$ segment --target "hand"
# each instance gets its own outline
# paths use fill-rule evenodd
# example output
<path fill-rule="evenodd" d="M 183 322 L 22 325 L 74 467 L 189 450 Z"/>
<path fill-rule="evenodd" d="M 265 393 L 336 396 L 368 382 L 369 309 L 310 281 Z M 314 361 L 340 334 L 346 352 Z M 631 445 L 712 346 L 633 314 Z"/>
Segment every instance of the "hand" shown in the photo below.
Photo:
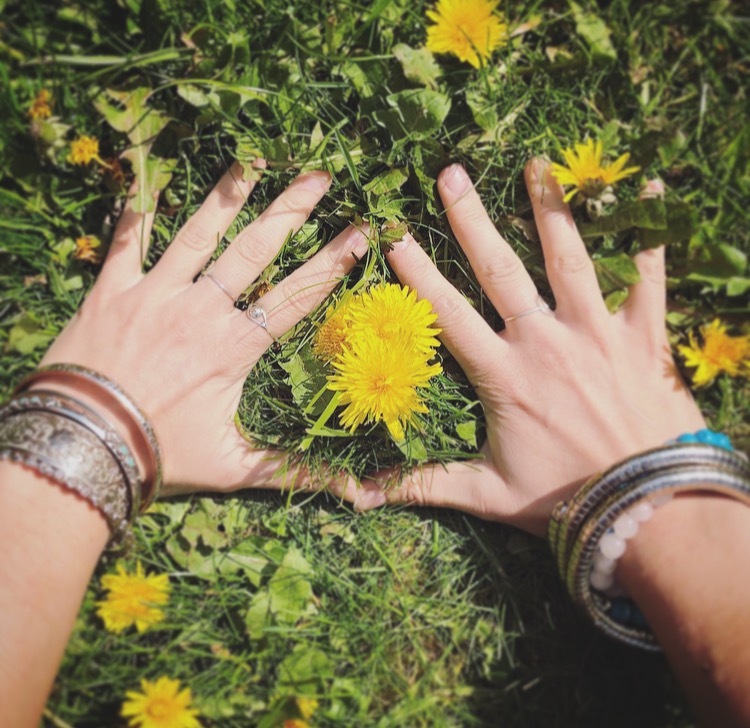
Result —
<path fill-rule="evenodd" d="M 301 175 L 254 222 L 244 229 L 218 258 L 212 271 L 214 279 L 204 276 L 193 282 L 245 203 L 255 183 L 243 180 L 240 166 L 236 163 L 224 176 L 149 273 L 142 274 L 142 258 L 152 229 L 153 215 L 140 215 L 127 206 L 117 227 L 105 265 L 90 295 L 44 357 L 43 365 L 61 362 L 83 365 L 112 378 L 129 394 L 151 419 L 162 449 L 166 492 L 177 493 L 201 488 L 224 491 L 245 487 L 300 487 L 307 476 L 291 468 L 284 481 L 275 475 L 281 460 L 268 451 L 251 449 L 235 428 L 234 420 L 245 378 L 269 346 L 321 303 L 342 276 L 348 273 L 368 248 L 367 231 L 350 226 L 309 261 L 256 302 L 267 314 L 268 331 L 255 323 L 229 299 L 238 297 L 275 257 L 288 236 L 303 224 L 330 185 L 330 177 L 321 171 Z"/>
<path fill-rule="evenodd" d="M 488 437 L 482 448 L 484 460 L 428 467 L 408 475 L 399 489 L 387 491 L 388 501 L 457 508 L 483 518 L 507 522 L 542 536 L 555 503 L 572 495 L 587 478 L 627 456 L 660 445 L 684 432 L 704 428 L 704 421 L 675 367 L 665 331 L 666 297 L 664 247 L 642 252 L 635 256 L 642 280 L 632 288 L 626 306 L 613 316 L 605 307 L 593 266 L 558 185 L 544 160 L 536 159 L 527 166 L 526 179 L 543 250 L 548 278 L 557 302 L 554 314 L 539 311 L 507 322 L 505 330 L 496 334 L 460 293 L 443 278 L 421 247 L 408 236 L 389 254 L 389 261 L 401 280 L 433 303 L 445 344 L 463 368 L 484 406 Z M 466 172 L 456 164 L 443 171 L 437 184 L 452 228 L 486 294 L 504 319 L 538 307 L 538 291 L 521 261 L 494 228 Z"/>

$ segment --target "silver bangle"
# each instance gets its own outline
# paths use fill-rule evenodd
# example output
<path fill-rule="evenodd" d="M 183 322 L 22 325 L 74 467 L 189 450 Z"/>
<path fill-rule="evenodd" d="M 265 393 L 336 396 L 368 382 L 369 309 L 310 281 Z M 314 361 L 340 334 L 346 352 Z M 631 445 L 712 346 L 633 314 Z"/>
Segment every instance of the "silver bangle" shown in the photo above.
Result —
<path fill-rule="evenodd" d="M 41 393 L 15 398 L 0 409 L 0 458 L 25 465 L 80 495 L 101 512 L 107 521 L 111 532 L 110 545 L 117 546 L 127 542 L 130 522 L 137 508 L 137 495 L 139 490 L 138 473 L 132 453 L 118 433 L 97 416 L 79 403 L 69 398 Z"/>
<path fill-rule="evenodd" d="M 561 577 L 573 601 L 583 608 L 596 626 L 610 636 L 634 646 L 649 650 L 660 650 L 641 613 L 629 599 L 610 597 L 591 586 L 591 573 L 600 540 L 613 526 L 618 517 L 640 502 L 661 496 L 684 492 L 711 492 L 730 497 L 750 505 L 750 463 L 744 454 L 705 444 L 671 444 L 631 457 L 588 481 L 569 502 L 559 503 L 553 511 L 548 530 L 548 538 Z"/>
<path fill-rule="evenodd" d="M 147 470 L 142 476 L 142 491 L 140 495 L 140 512 L 145 511 L 158 495 L 162 481 L 162 464 L 160 447 L 154 430 L 146 416 L 130 396 L 116 383 L 98 372 L 73 364 L 54 364 L 40 368 L 22 380 L 16 389 L 16 393 L 24 392 L 32 384 L 47 381 L 71 382 L 75 384 L 84 381 L 94 385 L 111 403 L 118 407 L 133 424 L 140 437 L 142 450 L 147 464 Z"/>

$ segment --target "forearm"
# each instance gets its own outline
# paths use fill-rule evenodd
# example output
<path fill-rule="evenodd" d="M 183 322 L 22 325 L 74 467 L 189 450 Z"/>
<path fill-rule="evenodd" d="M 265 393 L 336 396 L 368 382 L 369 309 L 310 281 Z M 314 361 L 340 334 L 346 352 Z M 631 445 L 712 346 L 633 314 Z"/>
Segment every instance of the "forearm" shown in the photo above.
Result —
<path fill-rule="evenodd" d="M 750 509 L 735 500 L 709 495 L 681 496 L 655 511 L 653 518 L 642 526 L 636 538 L 630 541 L 618 568 L 617 576 L 644 613 L 702 723 L 708 726 L 746 726 L 750 724 L 750 581 L 747 577 L 750 560 Z"/>
<path fill-rule="evenodd" d="M 18 728 L 37 725 L 92 572 L 109 536 L 107 524 L 99 512 L 81 498 L 28 469 L 14 463 L 0 461 L 0 548 L 4 556 L 0 561 L 0 685 L 0 703 L 3 707 L 3 723 Z"/>

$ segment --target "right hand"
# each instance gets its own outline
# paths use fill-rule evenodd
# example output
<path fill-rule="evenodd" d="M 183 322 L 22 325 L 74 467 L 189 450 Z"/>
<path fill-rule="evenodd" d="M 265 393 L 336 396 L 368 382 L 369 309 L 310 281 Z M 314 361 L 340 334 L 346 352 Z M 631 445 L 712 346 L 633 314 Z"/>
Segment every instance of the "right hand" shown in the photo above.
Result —
<path fill-rule="evenodd" d="M 684 432 L 698 430 L 706 425 L 676 368 L 665 331 L 666 297 L 664 247 L 646 251 L 635 256 L 642 280 L 632 288 L 626 306 L 613 316 L 607 311 L 592 264 L 559 186 L 545 161 L 537 158 L 527 165 L 526 176 L 549 279 L 557 304 L 554 314 L 538 312 L 510 321 L 503 332 L 495 333 L 475 309 L 444 279 L 423 249 L 408 234 L 388 256 L 398 277 L 434 305 L 443 341 L 469 377 L 483 405 L 487 423 L 487 439 L 482 448 L 483 460 L 422 468 L 406 476 L 400 487 L 385 490 L 389 502 L 451 507 L 485 518 L 509 523 L 543 536 L 553 507 L 560 500 L 569 498 L 587 478 L 634 453 L 658 446 Z M 477 278 L 500 315 L 506 318 L 537 307 L 537 290 L 523 264 L 492 224 L 466 172 L 456 164 L 442 172 L 438 184 L 452 229 L 468 257 Z"/>

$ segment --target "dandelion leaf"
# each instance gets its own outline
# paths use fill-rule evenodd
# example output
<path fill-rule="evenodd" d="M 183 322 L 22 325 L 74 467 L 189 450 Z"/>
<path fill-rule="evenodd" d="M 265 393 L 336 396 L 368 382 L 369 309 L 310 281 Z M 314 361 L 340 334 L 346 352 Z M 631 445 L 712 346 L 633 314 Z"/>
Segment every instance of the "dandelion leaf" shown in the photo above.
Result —
<path fill-rule="evenodd" d="M 405 44 L 401 43 L 393 46 L 393 53 L 401 65 L 405 76 L 410 81 L 432 89 L 437 88 L 437 81 L 441 74 L 441 69 L 435 60 L 433 53 L 425 47 L 417 49 L 412 48 Z"/>
<path fill-rule="evenodd" d="M 576 24 L 576 31 L 587 43 L 594 59 L 613 61 L 618 58 L 610 37 L 611 31 L 603 20 L 593 12 L 586 11 L 576 2 L 569 0 L 569 4 Z"/>
<path fill-rule="evenodd" d="M 138 184 L 138 190 L 131 203 L 135 212 L 152 212 L 155 206 L 155 194 L 166 187 L 170 180 L 176 161 L 157 158 L 150 155 L 153 144 L 157 137 L 170 121 L 166 115 L 148 106 L 146 102 L 151 90 L 143 86 L 129 91 L 106 90 L 93 104 L 114 129 L 127 135 L 131 146 L 120 156 L 130 162 Z"/>
<path fill-rule="evenodd" d="M 595 260 L 594 264 L 601 291 L 606 295 L 616 290 L 623 289 L 640 281 L 640 275 L 637 267 L 633 260 L 625 253 L 618 254 Z"/>
<path fill-rule="evenodd" d="M 318 694 L 326 680 L 334 678 L 334 667 L 329 656 L 320 649 L 301 644 L 279 664 L 277 687 L 281 690 L 286 690 L 295 694 L 310 695 Z"/>
<path fill-rule="evenodd" d="M 49 331 L 42 322 L 37 319 L 32 313 L 24 313 L 17 320 L 10 330 L 6 348 L 25 355 L 29 354 L 35 350 L 47 346 L 55 337 L 55 333 Z"/>
<path fill-rule="evenodd" d="M 408 169 L 404 168 L 394 168 L 381 173 L 364 186 L 365 191 L 376 195 L 380 195 L 399 190 L 407 181 L 409 177 Z"/>
<path fill-rule="evenodd" d="M 278 568 L 270 580 L 268 587 L 272 612 L 278 622 L 286 624 L 294 624 L 302 617 L 314 609 L 312 586 L 309 579 L 313 572 L 309 563 L 298 549 L 293 547 L 287 552 Z"/>

